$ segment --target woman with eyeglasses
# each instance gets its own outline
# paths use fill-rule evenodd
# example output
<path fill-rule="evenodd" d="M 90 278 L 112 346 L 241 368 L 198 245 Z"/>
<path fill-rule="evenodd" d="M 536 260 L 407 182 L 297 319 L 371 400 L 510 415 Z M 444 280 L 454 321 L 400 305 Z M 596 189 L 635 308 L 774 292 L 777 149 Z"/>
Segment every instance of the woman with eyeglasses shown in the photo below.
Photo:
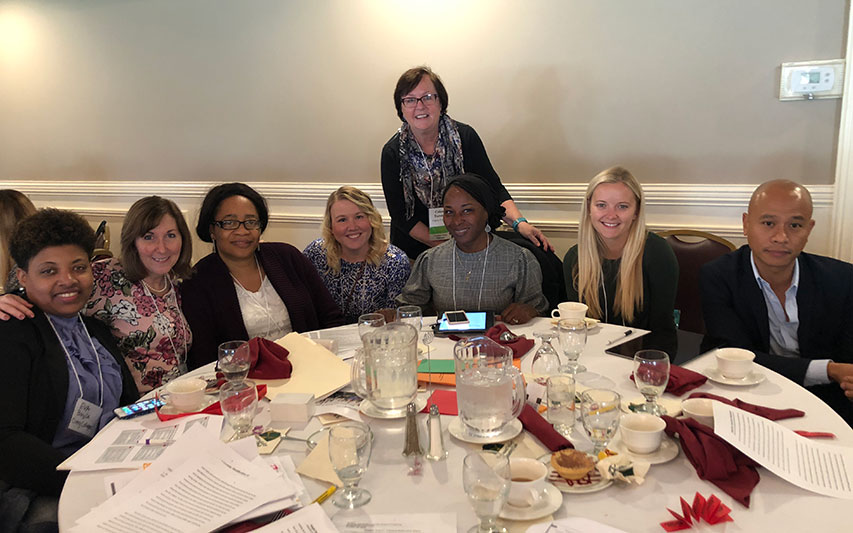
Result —
<path fill-rule="evenodd" d="M 269 214 L 265 199 L 252 188 L 242 183 L 227 183 L 215 187 L 207 193 L 200 210 L 196 233 L 202 241 L 214 243 L 214 251 L 195 264 L 193 276 L 182 285 L 183 309 L 194 335 L 194 342 L 189 354 L 188 363 L 191 370 L 217 359 L 217 346 L 226 341 L 260 337 L 275 340 L 292 331 L 305 332 L 344 324 L 341 311 L 328 292 L 314 267 L 297 248 L 285 243 L 260 243 L 260 236 L 267 226 Z"/>
<path fill-rule="evenodd" d="M 386 202 L 391 218 L 391 243 L 401 248 L 413 260 L 423 251 L 440 244 L 450 237 L 443 225 L 442 195 L 450 178 L 465 173 L 475 173 L 485 178 L 504 211 L 503 222 L 538 246 L 553 250 L 544 234 L 524 218 L 500 180 L 489 159 L 482 141 L 472 127 L 452 119 L 447 115 L 448 94 L 440 78 L 425 65 L 407 70 L 398 80 L 393 97 L 398 116 L 403 122 L 397 132 L 383 147 L 381 158 L 381 177 Z"/>

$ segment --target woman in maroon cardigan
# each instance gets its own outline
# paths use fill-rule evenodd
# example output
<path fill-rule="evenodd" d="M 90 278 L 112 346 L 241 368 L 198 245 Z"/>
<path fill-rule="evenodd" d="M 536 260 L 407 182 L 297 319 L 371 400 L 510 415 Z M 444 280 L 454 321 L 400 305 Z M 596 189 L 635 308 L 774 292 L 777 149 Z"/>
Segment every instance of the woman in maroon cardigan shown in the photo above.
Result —
<path fill-rule="evenodd" d="M 188 365 L 191 370 L 217 359 L 217 345 L 228 340 L 247 340 L 253 337 L 262 337 L 274 340 L 292 331 L 303 332 L 344 324 L 342 314 L 314 268 L 298 249 L 286 243 L 260 243 L 260 236 L 267 227 L 269 213 L 265 199 L 249 186 L 241 183 L 230 183 L 217 186 L 210 190 L 203 201 L 196 230 L 202 241 L 214 243 L 214 251 L 195 264 L 193 276 L 182 284 L 183 310 L 194 336 L 194 341 L 188 357 Z"/>

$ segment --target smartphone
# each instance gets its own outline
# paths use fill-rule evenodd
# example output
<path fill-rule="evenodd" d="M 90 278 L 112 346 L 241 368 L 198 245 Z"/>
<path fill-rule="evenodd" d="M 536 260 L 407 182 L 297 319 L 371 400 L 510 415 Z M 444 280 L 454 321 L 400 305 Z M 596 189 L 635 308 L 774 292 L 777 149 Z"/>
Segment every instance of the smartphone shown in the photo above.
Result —
<path fill-rule="evenodd" d="M 116 408 L 114 411 L 117 417 L 121 419 L 129 418 L 146 414 L 155 410 L 155 408 L 162 406 L 163 402 L 157 398 L 151 398 L 127 406 Z"/>
<path fill-rule="evenodd" d="M 450 311 L 445 313 L 445 317 L 448 325 L 460 325 L 470 323 L 465 311 L 458 310 L 460 311 Z"/>

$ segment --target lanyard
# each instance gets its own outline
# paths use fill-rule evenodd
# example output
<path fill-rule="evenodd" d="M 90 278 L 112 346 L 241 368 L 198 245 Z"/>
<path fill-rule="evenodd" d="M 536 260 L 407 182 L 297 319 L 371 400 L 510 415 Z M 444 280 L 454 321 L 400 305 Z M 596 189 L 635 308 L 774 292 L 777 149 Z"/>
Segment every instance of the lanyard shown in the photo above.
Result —
<path fill-rule="evenodd" d="M 176 305 L 178 318 L 184 331 L 183 340 L 183 358 L 186 359 L 187 353 L 187 329 L 184 317 L 180 307 Z M 142 284 L 145 294 L 151 298 L 155 308 L 158 317 L 162 323 L 166 322 L 167 320 L 161 313 L 155 297 L 149 290 L 147 284 L 143 283 Z M 167 328 L 163 331 L 169 340 L 176 358 L 180 366 L 183 362 L 181 359 L 181 354 L 179 354 L 173 341 L 172 337 Z M 171 292 L 174 296 L 175 290 L 171 278 L 168 279 L 171 288 Z M 177 335 L 177 324 L 175 330 Z"/>
<path fill-rule="evenodd" d="M 100 359 L 98 352 L 86 327 L 78 312 L 77 317 L 85 332 L 97 360 L 99 375 L 99 407 L 103 407 L 103 402 L 104 388 L 102 371 Z M 80 394 L 80 399 L 83 399 L 83 392 L 82 383 L 79 374 L 65 345 L 55 327 L 49 315 L 45 314 L 49 322 L 61 345 L 75 376 Z"/>

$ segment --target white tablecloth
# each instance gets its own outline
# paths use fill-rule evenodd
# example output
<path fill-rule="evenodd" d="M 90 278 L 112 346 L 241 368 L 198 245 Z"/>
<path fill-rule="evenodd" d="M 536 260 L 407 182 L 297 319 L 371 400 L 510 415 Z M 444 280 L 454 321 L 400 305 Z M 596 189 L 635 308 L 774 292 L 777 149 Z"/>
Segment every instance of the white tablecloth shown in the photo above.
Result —
<path fill-rule="evenodd" d="M 732 509 L 733 523 L 711 526 L 703 524 L 698 531 L 800 531 L 851 532 L 848 501 L 818 495 L 796 487 L 764 469 L 759 469 L 761 480 L 753 492 L 750 507 L 746 509 L 712 484 L 699 479 L 682 452 L 678 457 L 669 463 L 653 466 L 644 485 L 626 487 L 615 485 L 594 494 L 564 494 L 563 506 L 555 513 L 554 517 L 583 516 L 631 532 L 661 532 L 660 522 L 673 519 L 665 508 L 680 509 L 679 496 L 691 501 L 696 491 L 706 496 L 715 494 Z M 360 485 L 372 493 L 372 501 L 360 509 L 343 513 L 328 500 L 322 507 L 335 519 L 366 514 L 428 512 L 457 514 L 457 531 L 465 531 L 477 522 L 461 485 L 462 460 L 467 452 L 479 447 L 457 441 L 446 432 L 452 417 L 442 417 L 446 445 L 451 453 L 446 461 L 434 463 L 426 461 L 422 477 L 409 476 L 407 464 L 401 454 L 404 442 L 404 420 L 379 420 L 362 417 L 374 431 L 376 440 L 369 468 Z M 806 416 L 778 422 L 793 429 L 834 432 L 838 437 L 831 443 L 853 448 L 853 430 L 820 400 L 798 385 L 767 369 L 761 368 L 767 378 L 762 384 L 746 387 L 718 385 L 710 381 L 697 390 L 777 408 L 795 407 L 806 411 Z M 603 353 L 605 342 L 619 336 L 625 328 L 605 325 L 591 331 L 581 362 L 591 371 L 609 377 L 624 398 L 640 397 L 630 377 L 632 361 Z M 60 530 L 69 528 L 76 519 L 104 500 L 103 472 L 70 473 L 60 500 L 59 515 Z M 452 341 L 437 337 L 431 345 L 432 358 L 452 359 Z M 524 326 L 512 327 L 514 332 L 532 337 L 532 333 L 550 331 L 550 320 L 542 318 Z M 304 444 L 293 441 L 282 441 L 276 453 L 291 454 L 297 465 L 304 456 Z M 707 354 L 684 365 L 699 372 L 714 365 L 713 355 Z M 291 431 L 292 435 L 305 437 L 321 426 L 314 419 L 307 427 Z M 313 496 L 319 495 L 327 486 L 306 478 L 306 485 Z M 357 336 L 355 326 L 346 326 L 319 335 L 339 338 L 348 327 Z M 528 370 L 536 347 L 523 357 L 522 368 Z"/>

